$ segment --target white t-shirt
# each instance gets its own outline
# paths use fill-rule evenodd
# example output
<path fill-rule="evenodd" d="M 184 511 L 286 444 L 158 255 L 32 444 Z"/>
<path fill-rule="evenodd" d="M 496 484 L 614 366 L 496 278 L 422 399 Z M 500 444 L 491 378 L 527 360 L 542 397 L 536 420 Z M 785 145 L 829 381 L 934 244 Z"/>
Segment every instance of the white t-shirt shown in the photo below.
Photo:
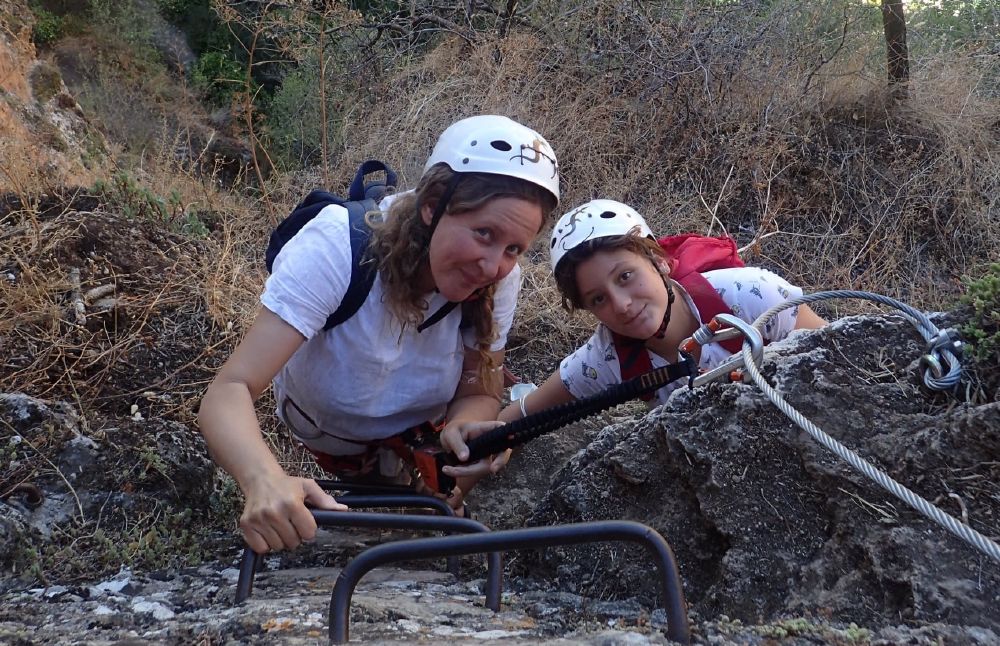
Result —
<path fill-rule="evenodd" d="M 770 308 L 788 300 L 802 295 L 802 290 L 772 272 L 759 268 L 745 267 L 714 270 L 703 274 L 733 313 L 744 321 L 751 322 Z M 560 365 L 560 376 L 565 387 L 576 398 L 587 397 L 622 381 L 620 366 L 611 332 L 601 323 L 594 334 L 586 343 L 564 359 Z M 766 324 L 763 336 L 765 341 L 779 340 L 787 336 L 795 327 L 799 307 L 792 307 L 778 313 L 775 319 Z M 702 346 L 698 368 L 710 370 L 730 357 L 730 353 L 716 342 Z M 664 403 L 672 392 L 686 383 L 682 379 L 659 389 L 650 405 L 654 406 Z M 700 320 L 698 309 L 688 293 L 675 282 L 674 287 L 685 300 L 695 317 Z M 664 358 L 653 352 L 648 352 L 653 369 L 669 364 Z"/>
<path fill-rule="evenodd" d="M 460 328 L 461 308 L 457 307 L 441 320 L 419 333 L 411 324 L 403 330 L 399 320 L 383 303 L 384 287 L 378 275 L 365 302 L 351 318 L 324 333 L 322 327 L 341 302 L 349 282 L 352 264 L 347 210 L 331 204 L 306 225 L 280 250 L 261 297 L 261 303 L 307 338 L 273 380 L 279 415 L 303 443 L 314 449 L 339 456 L 362 453 L 363 445 L 350 443 L 386 438 L 422 422 L 442 417 L 459 384 L 465 347 L 476 348 L 475 331 Z M 493 311 L 499 337 L 492 345 L 493 350 L 504 349 L 520 287 L 520 269 L 517 265 L 497 286 Z M 427 294 L 429 317 L 447 302 L 439 293 Z M 379 204 L 387 212 L 391 197 Z"/>

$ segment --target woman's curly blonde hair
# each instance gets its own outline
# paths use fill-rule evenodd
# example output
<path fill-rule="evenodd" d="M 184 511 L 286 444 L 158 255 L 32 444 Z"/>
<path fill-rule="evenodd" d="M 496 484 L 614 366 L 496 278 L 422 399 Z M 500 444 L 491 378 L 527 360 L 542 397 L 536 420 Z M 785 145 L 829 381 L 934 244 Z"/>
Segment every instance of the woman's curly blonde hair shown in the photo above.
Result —
<path fill-rule="evenodd" d="M 387 217 L 381 222 L 372 222 L 373 231 L 369 251 L 375 259 L 385 288 L 387 306 L 406 325 L 418 325 L 424 320 L 428 306 L 418 280 L 429 267 L 428 251 L 433 230 L 421 217 L 421 209 L 425 204 L 435 210 L 456 173 L 443 163 L 431 167 L 422 177 L 415 191 L 401 195 L 390 206 Z M 491 200 L 503 197 L 513 197 L 527 200 L 541 207 L 544 222 L 556 205 L 555 197 L 547 190 L 531 182 L 503 175 L 482 173 L 462 173 L 444 212 L 448 215 L 457 215 L 477 209 Z M 479 379 L 490 386 L 500 373 L 489 355 L 490 346 L 498 335 L 493 317 L 495 283 L 480 292 L 477 298 L 463 303 L 463 320 L 474 328 L 481 360 Z"/>

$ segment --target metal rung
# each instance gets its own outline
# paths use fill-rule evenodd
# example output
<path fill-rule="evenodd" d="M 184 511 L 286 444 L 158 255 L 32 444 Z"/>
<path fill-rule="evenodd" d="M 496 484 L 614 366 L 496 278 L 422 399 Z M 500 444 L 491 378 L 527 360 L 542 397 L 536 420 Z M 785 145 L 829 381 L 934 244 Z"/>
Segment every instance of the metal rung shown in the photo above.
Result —
<path fill-rule="evenodd" d="M 358 508 L 402 508 L 435 509 L 445 516 L 454 516 L 455 512 L 445 500 L 432 496 L 417 494 L 410 489 L 409 493 L 395 494 L 353 494 L 338 496 L 336 500 L 353 509 Z M 447 571 L 456 577 L 460 577 L 460 565 L 457 556 L 448 556 L 447 561 Z"/>
<path fill-rule="evenodd" d="M 311 510 L 317 525 L 323 527 L 364 527 L 390 529 L 419 529 L 466 533 L 489 532 L 489 528 L 474 520 L 449 516 L 428 516 L 396 514 L 347 512 Z M 246 546 L 241 560 L 239 577 L 236 590 L 235 603 L 239 604 L 249 597 L 252 591 L 255 574 L 264 556 Z M 486 606 L 495 611 L 499 611 L 502 586 L 501 556 L 499 552 L 492 552 L 487 555 Z M 457 556 L 452 555 L 448 558 L 457 560 Z"/>
<path fill-rule="evenodd" d="M 406 485 L 378 484 L 358 483 L 327 479 L 317 479 L 315 481 L 320 487 L 329 492 L 338 491 L 356 494 L 379 494 L 420 495 L 412 486 Z"/>
<path fill-rule="evenodd" d="M 667 635 L 672 640 L 686 644 L 690 643 L 690 631 L 681 584 L 672 550 L 664 538 L 650 527 L 633 521 L 595 521 L 575 524 L 498 531 L 469 535 L 416 539 L 378 545 L 362 552 L 341 571 L 331 595 L 329 636 L 332 643 L 346 643 L 349 639 L 349 610 L 354 589 L 362 577 L 373 568 L 396 561 L 452 555 L 461 555 L 502 550 L 612 541 L 627 541 L 644 544 L 660 570 L 661 593 L 668 620 Z"/>

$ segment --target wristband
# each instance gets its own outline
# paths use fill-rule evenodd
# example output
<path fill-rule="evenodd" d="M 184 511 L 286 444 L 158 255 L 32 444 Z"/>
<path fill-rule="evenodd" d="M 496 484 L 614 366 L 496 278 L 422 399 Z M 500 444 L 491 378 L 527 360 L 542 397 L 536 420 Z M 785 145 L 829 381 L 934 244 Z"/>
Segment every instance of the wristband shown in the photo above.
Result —
<path fill-rule="evenodd" d="M 519 406 L 522 418 L 527 416 L 525 405 L 525 401 L 527 397 L 527 393 L 525 395 L 518 399 Z"/>

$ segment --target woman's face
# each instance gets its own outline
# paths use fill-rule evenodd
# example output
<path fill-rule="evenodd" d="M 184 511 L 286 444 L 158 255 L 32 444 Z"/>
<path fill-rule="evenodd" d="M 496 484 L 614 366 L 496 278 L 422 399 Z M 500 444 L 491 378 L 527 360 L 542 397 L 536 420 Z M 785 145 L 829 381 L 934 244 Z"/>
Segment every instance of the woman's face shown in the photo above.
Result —
<path fill-rule="evenodd" d="M 576 279 L 583 306 L 614 332 L 631 338 L 648 339 L 658 332 L 668 305 L 668 293 L 662 277 L 652 262 L 645 256 L 625 249 L 599 250 L 576 267 Z"/>
<path fill-rule="evenodd" d="M 499 281 L 510 273 L 520 255 L 526 251 L 540 230 L 543 220 L 542 208 L 533 202 L 513 197 L 503 197 L 490 200 L 478 209 L 453 215 L 446 213 L 440 220 L 431 238 L 429 252 L 431 280 L 438 291 L 450 301 L 457 302 L 465 300 L 477 290 Z M 421 212 L 425 223 L 430 224 L 433 212 L 430 206 L 425 206 Z"/>

